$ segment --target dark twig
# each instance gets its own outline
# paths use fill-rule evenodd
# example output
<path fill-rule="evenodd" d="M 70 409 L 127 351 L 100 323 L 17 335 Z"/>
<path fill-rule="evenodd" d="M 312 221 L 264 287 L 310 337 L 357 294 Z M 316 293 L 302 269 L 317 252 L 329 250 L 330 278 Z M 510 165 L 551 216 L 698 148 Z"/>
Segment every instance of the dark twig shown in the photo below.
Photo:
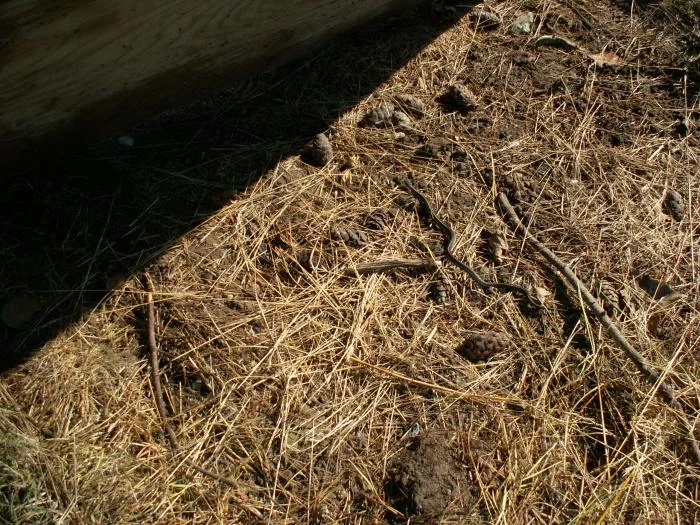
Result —
<path fill-rule="evenodd" d="M 174 454 L 182 451 L 173 428 L 168 421 L 168 414 L 165 406 L 162 387 L 160 380 L 158 353 L 158 348 L 155 333 L 155 310 L 153 298 L 153 287 L 149 275 L 146 276 L 147 290 L 147 317 L 148 341 L 150 352 L 151 376 L 156 406 L 171 448 Z M 234 488 L 240 488 L 240 485 L 235 481 L 203 467 L 188 459 L 184 459 L 184 464 L 202 474 Z M 245 508 L 262 518 L 262 515 L 257 510 L 247 504 Z"/>
<path fill-rule="evenodd" d="M 634 363 L 637 368 L 652 385 L 658 386 L 658 390 L 670 406 L 677 411 L 679 417 L 687 433 L 687 439 L 691 454 L 696 465 L 700 465 L 700 448 L 693 434 L 693 428 L 679 401 L 677 400 L 674 390 L 643 356 L 632 346 L 610 318 L 602 307 L 591 293 L 566 263 L 565 263 L 531 234 L 520 219 L 504 193 L 498 193 L 498 203 L 514 228 L 523 235 L 525 239 L 563 275 L 567 283 L 578 291 L 586 304 L 595 316 L 606 329 L 611 337 L 616 343 Z"/>

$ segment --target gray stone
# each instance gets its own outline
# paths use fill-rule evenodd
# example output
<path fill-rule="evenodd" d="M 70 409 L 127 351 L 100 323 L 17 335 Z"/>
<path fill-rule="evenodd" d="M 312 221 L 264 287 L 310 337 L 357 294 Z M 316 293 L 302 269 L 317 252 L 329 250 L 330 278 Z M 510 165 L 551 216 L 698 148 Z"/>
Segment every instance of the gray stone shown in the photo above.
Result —
<path fill-rule="evenodd" d="M 534 13 L 530 12 L 526 12 L 518 17 L 512 25 L 508 28 L 507 33 L 512 34 L 529 35 L 532 29 L 532 25 L 534 22 Z"/>

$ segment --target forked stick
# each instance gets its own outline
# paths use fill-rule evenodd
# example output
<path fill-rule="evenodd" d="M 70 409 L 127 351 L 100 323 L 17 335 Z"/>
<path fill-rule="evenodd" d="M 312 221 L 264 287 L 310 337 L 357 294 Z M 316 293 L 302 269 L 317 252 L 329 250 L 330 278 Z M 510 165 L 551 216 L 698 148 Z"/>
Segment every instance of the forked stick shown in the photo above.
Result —
<path fill-rule="evenodd" d="M 501 192 L 497 196 L 498 203 L 502 210 L 516 230 L 522 234 L 524 238 L 562 274 L 569 285 L 576 289 L 595 316 L 606 329 L 611 337 L 633 362 L 638 369 L 652 385 L 656 385 L 662 396 L 672 408 L 676 410 L 687 434 L 687 441 L 695 464 L 700 466 L 700 449 L 693 433 L 693 427 L 676 397 L 673 389 L 653 367 L 628 341 L 595 298 L 566 263 L 565 263 L 531 234 L 521 221 L 505 194 Z"/>

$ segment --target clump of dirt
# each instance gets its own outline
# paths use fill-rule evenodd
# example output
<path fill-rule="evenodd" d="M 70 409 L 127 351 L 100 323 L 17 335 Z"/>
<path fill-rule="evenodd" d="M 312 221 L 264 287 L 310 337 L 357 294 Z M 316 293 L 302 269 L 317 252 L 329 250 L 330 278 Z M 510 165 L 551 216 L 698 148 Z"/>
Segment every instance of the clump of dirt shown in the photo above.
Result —
<path fill-rule="evenodd" d="M 427 433 L 416 438 L 409 448 L 404 451 L 395 459 L 389 471 L 389 475 L 385 485 L 385 493 L 388 501 L 394 509 L 400 512 L 401 516 L 389 511 L 387 518 L 392 523 L 404 523 L 406 519 L 416 515 L 418 519 L 411 519 L 411 523 L 432 523 L 443 514 L 451 503 L 466 499 L 474 505 L 477 500 L 472 492 L 465 492 L 467 486 L 466 467 L 456 460 L 445 436 L 433 433 Z"/>

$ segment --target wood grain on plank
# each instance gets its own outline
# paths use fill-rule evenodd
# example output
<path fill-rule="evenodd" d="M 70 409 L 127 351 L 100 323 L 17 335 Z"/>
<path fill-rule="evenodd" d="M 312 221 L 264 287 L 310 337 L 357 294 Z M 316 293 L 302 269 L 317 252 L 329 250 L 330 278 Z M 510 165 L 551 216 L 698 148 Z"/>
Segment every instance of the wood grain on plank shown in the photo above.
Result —
<path fill-rule="evenodd" d="M 199 93 L 221 87 L 232 80 L 283 61 L 322 42 L 327 38 L 377 16 L 390 9 L 415 3 L 401 0 L 122 0 L 10 0 L 0 4 L 0 153 L 5 158 L 11 152 L 76 132 L 105 133 L 130 125 Z"/>

